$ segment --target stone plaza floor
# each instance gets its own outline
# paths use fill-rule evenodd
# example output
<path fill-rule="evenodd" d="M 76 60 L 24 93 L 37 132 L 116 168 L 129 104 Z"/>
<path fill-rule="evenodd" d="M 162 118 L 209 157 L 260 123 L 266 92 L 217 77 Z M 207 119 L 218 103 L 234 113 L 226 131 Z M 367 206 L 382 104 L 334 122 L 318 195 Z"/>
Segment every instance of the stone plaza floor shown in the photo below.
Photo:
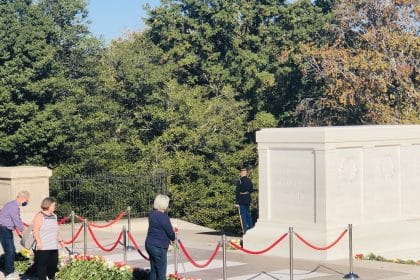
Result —
<path fill-rule="evenodd" d="M 234 280 L 285 280 L 290 279 L 288 258 L 264 255 L 250 255 L 240 251 L 229 249 L 227 253 L 227 278 Z M 199 264 L 206 263 L 221 238 L 218 232 L 178 220 L 174 221 L 181 229 L 179 236 L 191 257 Z M 362 280 L 374 280 L 378 279 L 391 280 L 403 280 L 420 279 L 420 266 L 361 260 L 354 260 L 354 271 Z M 320 261 L 297 259 L 294 262 L 293 280 L 309 279 L 316 280 L 324 280 L 343 279 L 343 276 L 349 272 L 348 260 Z M 205 280 L 223 279 L 223 271 L 222 252 L 220 248 L 213 262 L 204 268 L 197 268 L 191 264 L 181 251 L 178 255 L 178 273 L 182 276 L 198 278 Z M 113 244 L 126 221 L 122 220 L 112 226 L 104 229 L 94 228 L 94 233 L 100 243 L 107 247 Z M 102 255 L 109 260 L 116 261 L 123 261 L 123 253 L 122 246 L 118 246 L 115 250 L 109 253 L 102 252 L 93 242 L 88 236 L 87 255 Z M 131 233 L 144 253 L 144 241 L 147 229 L 147 221 L 143 219 L 133 219 Z M 133 250 L 127 253 L 127 263 L 134 267 L 147 268 L 150 264 L 141 257 L 137 251 Z M 174 273 L 174 255 L 172 249 L 168 253 L 168 273 Z M 83 254 L 83 235 L 82 233 L 75 243 L 75 251 Z M 70 225 L 62 225 L 62 232 L 65 240 L 70 239 Z"/>

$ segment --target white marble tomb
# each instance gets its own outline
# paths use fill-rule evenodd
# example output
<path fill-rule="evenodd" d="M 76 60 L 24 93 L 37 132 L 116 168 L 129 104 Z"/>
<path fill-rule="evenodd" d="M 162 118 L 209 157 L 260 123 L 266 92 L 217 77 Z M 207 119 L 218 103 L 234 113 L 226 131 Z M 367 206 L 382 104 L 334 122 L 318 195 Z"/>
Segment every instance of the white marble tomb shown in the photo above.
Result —
<path fill-rule="evenodd" d="M 312 127 L 308 128 L 271 128 L 258 131 L 256 137 L 258 143 L 259 163 L 259 218 L 254 228 L 248 231 L 244 237 L 244 248 L 257 250 L 265 248 L 291 227 L 308 241 L 319 246 L 329 245 L 349 224 L 353 224 L 353 232 L 354 254 L 359 253 L 380 252 L 413 248 L 420 248 L 420 125 L 390 125 L 385 126 Z M 348 258 L 348 234 L 336 246 L 327 251 L 315 251 L 294 238 L 294 258 L 305 258 L 322 260 L 344 258 Z M 288 256 L 288 239 L 266 254 Z"/>

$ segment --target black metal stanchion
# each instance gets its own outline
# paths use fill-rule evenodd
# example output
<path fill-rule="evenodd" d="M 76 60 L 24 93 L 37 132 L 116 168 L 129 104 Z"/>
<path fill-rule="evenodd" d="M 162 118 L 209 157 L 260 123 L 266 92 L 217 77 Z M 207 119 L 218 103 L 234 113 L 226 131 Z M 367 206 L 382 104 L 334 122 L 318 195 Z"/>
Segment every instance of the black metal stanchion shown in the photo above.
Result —
<path fill-rule="evenodd" d="M 72 238 L 71 239 L 73 240 L 75 232 L 74 233 L 75 227 L 74 229 L 75 225 L 75 215 L 74 211 L 71 211 L 71 215 L 70 213 L 71 219 L 71 234 Z M 74 242 L 72 242 L 71 247 L 71 254 L 74 254 L 75 250 L 74 252 Z"/>
<path fill-rule="evenodd" d="M 293 259 L 293 233 L 294 235 L 293 227 L 289 227 L 289 262 L 289 270 L 290 280 L 293 280 L 293 269 L 294 271 L 293 264 L 294 266 Z"/>
<path fill-rule="evenodd" d="M 126 226 L 124 225 L 122 230 L 123 244 L 123 261 L 125 265 L 127 262 L 127 233 Z"/>
<path fill-rule="evenodd" d="M 226 245 L 226 236 L 224 233 L 222 236 L 222 247 L 223 265 L 223 280 L 227 280 L 227 262 Z"/>
<path fill-rule="evenodd" d="M 84 231 L 84 254 L 85 258 L 87 254 L 87 234 L 88 224 L 88 220 L 86 219 L 85 218 L 83 223 Z"/>
<path fill-rule="evenodd" d="M 349 265 L 350 269 L 349 273 L 344 276 L 343 278 L 346 279 L 358 279 L 359 277 L 358 275 L 353 272 L 353 260 L 352 235 L 352 224 L 350 224 L 348 225 L 349 241 Z"/>

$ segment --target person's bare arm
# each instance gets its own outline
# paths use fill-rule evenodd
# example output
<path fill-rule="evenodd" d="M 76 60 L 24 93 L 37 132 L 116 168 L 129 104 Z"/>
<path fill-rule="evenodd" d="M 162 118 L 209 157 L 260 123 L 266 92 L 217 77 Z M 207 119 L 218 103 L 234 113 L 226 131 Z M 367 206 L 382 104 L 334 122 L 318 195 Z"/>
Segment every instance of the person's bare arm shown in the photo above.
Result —
<path fill-rule="evenodd" d="M 33 223 L 33 230 L 32 228 L 34 238 L 36 242 L 36 246 L 37 250 L 42 250 L 42 244 L 40 234 L 40 228 L 42 225 L 42 213 L 37 213 L 34 218 Z"/>

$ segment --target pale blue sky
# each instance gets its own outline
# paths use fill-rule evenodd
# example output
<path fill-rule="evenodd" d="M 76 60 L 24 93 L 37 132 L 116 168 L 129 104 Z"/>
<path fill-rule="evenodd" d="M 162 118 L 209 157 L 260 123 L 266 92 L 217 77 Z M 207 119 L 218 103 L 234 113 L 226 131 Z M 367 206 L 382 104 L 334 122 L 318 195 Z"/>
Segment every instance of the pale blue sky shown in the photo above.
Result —
<path fill-rule="evenodd" d="M 144 29 L 144 24 L 142 18 L 146 16 L 146 12 L 142 9 L 145 4 L 150 4 L 150 6 L 155 7 L 159 5 L 159 0 L 88 0 L 89 5 L 88 6 L 89 12 L 90 30 L 93 34 L 104 39 L 106 42 L 110 42 L 112 39 L 116 39 L 121 36 L 124 32 Z"/>

